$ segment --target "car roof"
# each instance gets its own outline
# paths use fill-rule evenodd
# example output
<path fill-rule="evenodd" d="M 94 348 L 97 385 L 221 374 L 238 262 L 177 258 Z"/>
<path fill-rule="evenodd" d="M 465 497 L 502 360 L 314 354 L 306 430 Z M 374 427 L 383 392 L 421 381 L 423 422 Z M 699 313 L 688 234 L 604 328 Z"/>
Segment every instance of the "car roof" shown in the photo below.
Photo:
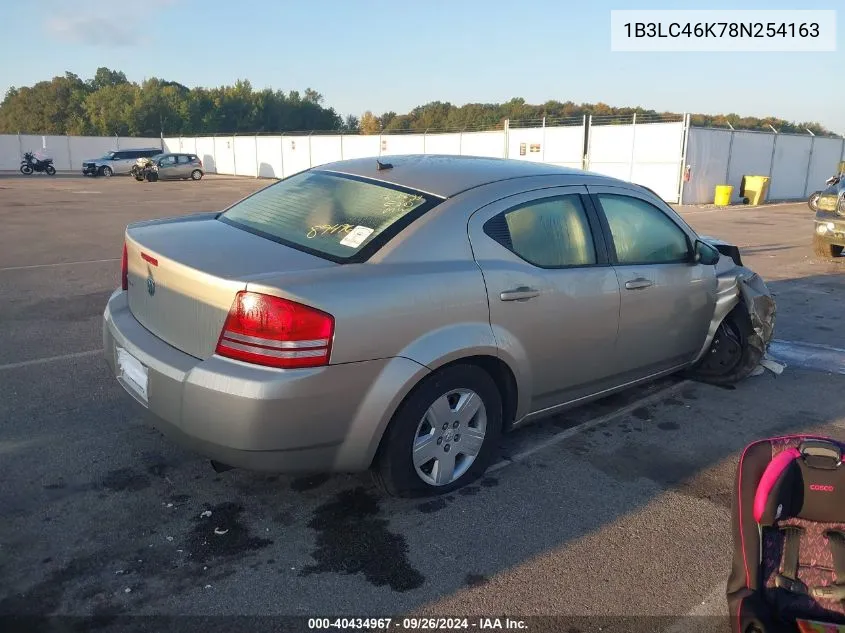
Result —
<path fill-rule="evenodd" d="M 391 164 L 392 168 L 379 170 L 376 157 L 353 159 L 329 163 L 313 168 L 319 171 L 328 171 L 378 180 L 446 198 L 454 196 L 464 191 L 495 182 L 523 177 L 566 175 L 588 177 L 593 183 L 598 178 L 610 184 L 620 182 L 616 179 L 581 170 L 536 162 L 482 157 L 427 154 L 421 155 L 382 156 L 377 159 L 383 164 Z"/>

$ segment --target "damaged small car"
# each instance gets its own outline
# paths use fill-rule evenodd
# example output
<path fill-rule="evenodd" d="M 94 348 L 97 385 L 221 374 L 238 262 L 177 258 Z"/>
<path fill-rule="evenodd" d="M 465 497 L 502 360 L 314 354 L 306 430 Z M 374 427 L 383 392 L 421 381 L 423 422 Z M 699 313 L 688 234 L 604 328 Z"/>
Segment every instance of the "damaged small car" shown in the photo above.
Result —
<path fill-rule="evenodd" d="M 759 367 L 773 333 L 776 306 L 763 280 L 743 265 L 737 247 L 699 235 L 660 197 L 644 187 L 601 175 L 534 162 L 454 156 L 412 155 L 342 161 L 309 169 L 268 186 L 222 211 L 135 223 L 125 229 L 121 286 L 108 299 L 103 322 L 105 357 L 118 381 L 162 433 L 208 459 L 216 466 L 291 473 L 371 470 L 386 491 L 399 497 L 446 493 L 477 479 L 493 461 L 503 432 L 659 377 L 684 371 L 694 379 L 719 384 L 740 382 Z"/>
<path fill-rule="evenodd" d="M 845 247 L 845 182 L 841 177 L 831 179 L 829 186 L 819 194 L 815 207 L 815 216 L 813 242 L 814 251 L 817 256 L 824 258 L 833 258 L 841 256 Z"/>

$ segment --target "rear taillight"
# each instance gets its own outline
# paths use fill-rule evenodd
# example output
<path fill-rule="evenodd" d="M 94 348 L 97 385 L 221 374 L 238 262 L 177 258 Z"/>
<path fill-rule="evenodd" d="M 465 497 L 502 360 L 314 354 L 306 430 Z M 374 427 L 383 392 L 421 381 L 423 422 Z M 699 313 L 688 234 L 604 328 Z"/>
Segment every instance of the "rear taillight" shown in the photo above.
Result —
<path fill-rule="evenodd" d="M 128 289 L 128 255 L 126 243 L 125 242 L 123 247 L 122 262 L 122 269 L 121 273 L 122 279 L 122 290 L 127 291 Z"/>
<path fill-rule="evenodd" d="M 322 366 L 328 364 L 334 325 L 333 316 L 295 302 L 269 295 L 243 291 L 237 294 L 224 325 L 216 350 L 218 355 L 250 363 L 280 368 L 298 368 Z"/>

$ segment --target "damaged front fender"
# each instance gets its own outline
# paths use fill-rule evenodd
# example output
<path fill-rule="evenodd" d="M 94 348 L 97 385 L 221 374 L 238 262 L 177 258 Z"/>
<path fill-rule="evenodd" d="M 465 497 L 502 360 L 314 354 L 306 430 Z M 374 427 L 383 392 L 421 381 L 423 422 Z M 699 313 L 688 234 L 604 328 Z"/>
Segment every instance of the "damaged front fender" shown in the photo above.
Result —
<path fill-rule="evenodd" d="M 720 259 L 716 266 L 717 288 L 714 312 L 706 338 L 701 349 L 694 360 L 694 364 L 699 362 L 707 352 L 721 323 L 737 305 L 742 305 L 747 312 L 751 322 L 752 330 L 748 337 L 748 345 L 757 350 L 761 358 L 765 355 L 774 332 L 776 305 L 774 298 L 763 280 L 757 273 L 742 265 L 738 248 L 721 240 L 708 237 L 700 237 L 721 252 Z"/>

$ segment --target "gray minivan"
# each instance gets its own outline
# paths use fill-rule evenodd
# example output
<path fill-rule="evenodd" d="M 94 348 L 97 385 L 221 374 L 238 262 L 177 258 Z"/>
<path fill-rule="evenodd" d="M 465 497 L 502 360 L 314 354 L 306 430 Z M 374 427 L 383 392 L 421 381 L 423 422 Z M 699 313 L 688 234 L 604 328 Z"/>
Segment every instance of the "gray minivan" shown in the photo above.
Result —
<path fill-rule="evenodd" d="M 101 158 L 85 160 L 82 165 L 82 173 L 86 176 L 107 176 L 128 174 L 138 158 L 150 158 L 162 153 L 162 148 L 136 148 L 130 149 L 109 151 Z"/>

